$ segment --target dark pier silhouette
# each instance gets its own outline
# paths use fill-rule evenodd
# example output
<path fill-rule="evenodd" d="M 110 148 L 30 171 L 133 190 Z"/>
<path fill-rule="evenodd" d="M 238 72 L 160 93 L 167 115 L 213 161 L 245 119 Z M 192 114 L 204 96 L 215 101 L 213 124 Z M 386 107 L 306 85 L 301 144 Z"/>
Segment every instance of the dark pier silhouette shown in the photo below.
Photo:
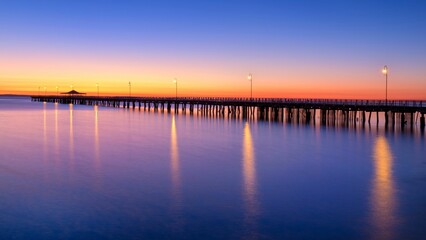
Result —
<path fill-rule="evenodd" d="M 384 122 L 386 127 L 390 126 L 394 127 L 399 124 L 403 128 L 407 126 L 413 127 L 419 123 L 421 128 L 425 129 L 426 101 L 412 100 L 355 100 L 333 99 L 306 99 L 284 98 L 220 98 L 198 97 L 181 97 L 177 98 L 161 97 L 106 97 L 84 96 L 62 96 L 58 95 L 50 96 L 39 96 L 31 96 L 32 101 L 68 104 L 95 105 L 109 107 L 159 111 L 176 112 L 180 111 L 184 113 L 195 114 L 233 118 L 256 118 L 260 120 L 282 121 L 308 124 L 315 123 L 318 114 L 319 120 L 321 124 L 334 125 L 338 124 L 347 126 L 361 124 L 359 125 L 371 124 L 371 118 L 374 113 L 378 125 L 380 120 L 379 113 L 384 113 Z"/>

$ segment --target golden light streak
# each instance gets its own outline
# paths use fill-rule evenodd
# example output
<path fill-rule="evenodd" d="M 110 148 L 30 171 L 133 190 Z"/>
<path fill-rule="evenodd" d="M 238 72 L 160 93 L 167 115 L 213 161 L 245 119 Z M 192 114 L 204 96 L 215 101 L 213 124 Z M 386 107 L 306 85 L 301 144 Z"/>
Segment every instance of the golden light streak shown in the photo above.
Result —
<path fill-rule="evenodd" d="M 397 217 L 395 213 L 396 205 L 395 187 L 392 170 L 393 158 L 389 145 L 385 137 L 381 136 L 377 138 L 374 149 L 374 174 L 371 199 L 372 213 L 371 219 L 374 227 L 374 239 L 391 239 L 393 236 L 394 230 Z"/>
<path fill-rule="evenodd" d="M 70 116 L 69 125 L 70 123 L 69 128 L 70 132 L 69 133 L 69 147 L 70 161 L 72 169 L 74 168 L 74 143 L 73 126 L 73 104 L 69 104 L 69 118 Z"/>
<path fill-rule="evenodd" d="M 43 102 L 43 142 L 44 158 L 43 156 L 44 161 L 47 161 L 48 156 L 48 152 L 47 131 L 47 111 L 46 107 L 47 103 L 45 102 Z"/>
<path fill-rule="evenodd" d="M 173 193 L 174 197 L 179 198 L 180 196 L 180 187 L 181 183 L 180 168 L 179 155 L 178 151 L 177 136 L 175 118 L 174 114 L 172 118 L 171 133 L 171 173 L 172 177 Z"/>
<path fill-rule="evenodd" d="M 99 137 L 99 123 L 98 125 L 99 120 L 98 115 L 98 108 L 99 108 L 96 104 L 94 107 L 94 163 L 96 178 L 96 187 L 100 188 L 100 169 L 101 161 L 100 156 Z"/>
<path fill-rule="evenodd" d="M 58 103 L 54 103 L 55 109 L 54 113 L 55 115 L 55 148 L 56 156 L 55 160 L 56 162 L 59 161 L 60 157 L 59 148 L 59 140 L 58 123 Z"/>
<path fill-rule="evenodd" d="M 172 195 L 173 201 L 172 210 L 172 214 L 174 219 L 173 224 L 173 229 L 177 230 L 181 229 L 182 225 L 182 218 L 180 217 L 180 213 L 182 205 L 181 179 L 179 154 L 177 139 L 177 133 L 176 128 L 175 117 L 173 114 L 172 118 L 171 131 L 171 165 Z"/>
<path fill-rule="evenodd" d="M 256 236 L 256 219 L 259 213 L 259 204 L 257 198 L 257 185 L 256 172 L 255 157 L 250 125 L 246 122 L 244 127 L 243 150 L 243 175 L 245 211 L 245 222 L 248 232 L 249 236 Z"/>

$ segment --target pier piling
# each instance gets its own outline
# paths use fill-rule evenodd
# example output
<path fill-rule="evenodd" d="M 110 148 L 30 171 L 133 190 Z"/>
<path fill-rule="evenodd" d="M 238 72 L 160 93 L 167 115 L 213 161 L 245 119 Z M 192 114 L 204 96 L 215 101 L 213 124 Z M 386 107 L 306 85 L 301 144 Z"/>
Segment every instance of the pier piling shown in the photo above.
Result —
<path fill-rule="evenodd" d="M 371 116 L 375 111 L 377 126 L 379 123 L 379 112 L 384 114 L 386 128 L 390 125 L 394 128 L 397 123 L 403 128 L 408 125 L 412 128 L 416 125 L 415 116 L 420 115 L 420 128 L 425 129 L 425 121 L 426 105 L 421 101 L 387 101 L 387 105 L 383 105 L 383 101 L 377 100 L 349 100 L 327 99 L 290 99 L 268 98 L 195 98 L 196 97 L 184 98 L 148 97 L 106 97 L 84 96 L 62 96 L 56 95 L 52 96 L 39 95 L 30 97 L 32 101 L 43 102 L 49 102 L 65 104 L 71 104 L 94 105 L 117 108 L 134 109 L 143 107 L 144 111 L 151 111 L 152 106 L 154 111 L 171 112 L 172 104 L 175 113 L 194 114 L 194 109 L 197 109 L 197 113 L 207 116 L 218 116 L 232 118 L 256 118 L 260 120 L 295 123 L 304 123 L 306 124 L 315 123 L 316 119 L 316 112 L 319 111 L 320 125 L 332 125 L 355 126 L 359 124 L 364 126 L 366 122 L 371 125 Z M 366 115 L 368 111 L 368 121 Z"/>

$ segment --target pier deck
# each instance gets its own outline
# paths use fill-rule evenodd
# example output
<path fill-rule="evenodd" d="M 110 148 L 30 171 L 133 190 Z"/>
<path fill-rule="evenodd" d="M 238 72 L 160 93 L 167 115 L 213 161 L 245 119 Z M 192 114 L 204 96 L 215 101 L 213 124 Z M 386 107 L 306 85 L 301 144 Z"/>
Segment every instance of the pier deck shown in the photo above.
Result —
<path fill-rule="evenodd" d="M 314 122 L 318 113 L 321 123 L 334 123 L 339 122 L 345 124 L 367 123 L 370 124 L 372 114 L 375 113 L 377 124 L 379 121 L 379 113 L 384 113 L 385 126 L 399 124 L 403 127 L 407 125 L 412 127 L 419 122 L 421 128 L 425 129 L 426 101 L 414 100 L 366 100 L 344 99 L 312 99 L 280 98 L 220 98 L 198 97 L 181 97 L 177 98 L 165 97 L 113 97 L 81 96 L 60 96 L 56 95 L 52 96 L 39 95 L 37 96 L 31 96 L 32 101 L 51 102 L 66 104 L 99 105 L 99 106 L 128 108 L 161 111 L 176 111 L 188 112 L 192 115 L 194 112 L 207 115 L 243 117 L 244 118 L 255 117 L 262 120 L 291 121 L 309 123 Z"/>

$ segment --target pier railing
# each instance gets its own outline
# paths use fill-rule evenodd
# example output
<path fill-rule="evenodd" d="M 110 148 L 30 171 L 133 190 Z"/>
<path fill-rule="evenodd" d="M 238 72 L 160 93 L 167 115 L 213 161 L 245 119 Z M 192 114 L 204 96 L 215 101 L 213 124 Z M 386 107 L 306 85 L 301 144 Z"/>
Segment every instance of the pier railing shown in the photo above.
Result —
<path fill-rule="evenodd" d="M 363 99 L 342 99 L 298 98 L 245 98 L 223 97 L 177 97 L 179 98 L 171 97 L 145 97 L 111 96 L 63 96 L 51 95 L 49 96 L 39 95 L 32 98 L 53 98 L 64 99 L 68 98 L 79 99 L 85 99 L 99 101 L 105 100 L 132 101 L 170 101 L 189 102 L 232 103 L 257 104 L 261 103 L 268 104 L 304 104 L 327 105 L 335 105 L 346 106 L 350 105 L 355 106 L 376 106 L 399 107 L 415 107 L 426 108 L 426 101 L 422 100 L 389 100 Z"/>
<path fill-rule="evenodd" d="M 410 107 L 426 107 L 426 101 L 418 100 L 387 100 L 389 101 L 381 100 L 370 100 L 348 99 L 321 99 L 299 98 L 221 98 L 213 97 L 215 98 L 195 97 L 184 97 L 180 98 L 152 98 L 152 100 L 157 100 L 161 99 L 166 100 L 195 101 L 228 102 L 234 102 L 257 103 L 290 103 L 307 104 L 340 105 L 381 106 L 387 106 Z"/>
<path fill-rule="evenodd" d="M 367 121 L 370 123 L 372 113 L 375 112 L 377 117 L 377 123 L 379 118 L 379 112 L 383 112 L 385 116 L 385 126 L 390 122 L 393 127 L 398 120 L 402 127 L 408 122 L 412 127 L 417 121 L 418 116 L 420 116 L 420 125 L 423 130 L 425 127 L 426 101 L 414 100 L 378 100 L 356 99 L 318 99 L 296 98 L 240 98 L 218 97 L 135 97 L 118 96 L 114 97 L 104 96 L 101 97 L 95 96 L 56 95 L 52 96 L 32 96 L 33 101 L 55 102 L 59 103 L 68 104 L 96 105 L 120 108 L 141 108 L 149 110 L 151 109 L 170 112 L 173 106 L 174 112 L 179 112 L 179 109 L 184 112 L 188 110 L 191 115 L 195 110 L 204 114 L 214 114 L 234 116 L 238 116 L 247 117 L 255 112 L 259 119 L 283 119 L 299 121 L 301 115 L 305 122 L 315 121 L 315 115 L 318 109 L 322 123 L 329 121 L 335 122 L 336 119 L 341 119 L 346 124 L 352 122 L 355 124 L 360 118 L 363 125 Z"/>

